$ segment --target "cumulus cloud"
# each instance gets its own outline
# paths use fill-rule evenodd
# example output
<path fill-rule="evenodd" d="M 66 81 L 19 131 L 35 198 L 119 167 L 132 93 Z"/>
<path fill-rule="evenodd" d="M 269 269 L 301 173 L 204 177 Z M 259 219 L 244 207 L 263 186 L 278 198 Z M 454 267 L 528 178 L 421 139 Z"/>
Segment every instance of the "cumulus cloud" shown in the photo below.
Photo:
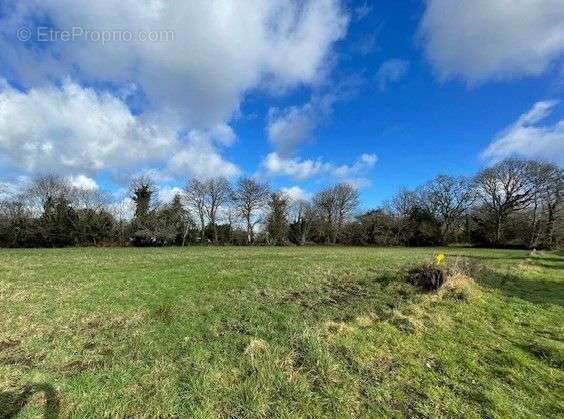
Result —
<path fill-rule="evenodd" d="M 404 60 L 398 59 L 390 59 L 382 64 L 376 74 L 376 79 L 381 90 L 384 90 L 390 83 L 397 82 L 403 78 L 406 74 L 409 68 L 409 62 Z"/>
<path fill-rule="evenodd" d="M 99 93 L 91 89 L 84 88 L 67 79 L 60 87 L 50 86 L 30 89 L 27 93 L 8 86 L 4 81 L 0 94 L 0 163 L 15 170 L 30 174 L 50 172 L 78 177 L 74 178 L 77 183 L 89 184 L 87 176 L 93 176 L 101 171 L 136 170 L 143 166 L 156 166 L 167 165 L 176 172 L 200 174 L 211 172 L 231 176 L 237 171 L 235 165 L 222 159 L 216 147 L 233 141 L 233 134 L 230 128 L 219 125 L 208 131 L 190 131 L 184 138 L 176 126 L 134 114 L 122 100 L 108 93 Z"/>
<path fill-rule="evenodd" d="M 76 176 L 71 176 L 69 179 L 70 185 L 75 188 L 87 191 L 98 191 L 99 187 L 96 181 L 93 179 L 84 175 L 78 175 Z"/>
<path fill-rule="evenodd" d="M 525 1 L 503 0 L 429 0 L 420 27 L 420 35 L 423 41 L 427 57 L 441 79 L 459 77 L 474 83 L 492 79 L 505 79 L 513 77 L 542 74 L 564 54 L 564 2 L 560 0 L 531 0 Z"/>
<path fill-rule="evenodd" d="M 192 131 L 189 135 L 188 141 L 180 148 L 175 153 L 170 160 L 168 168 L 172 174 L 185 177 L 191 175 L 201 178 L 213 176 L 218 176 L 233 177 L 240 174 L 240 169 L 234 164 L 225 160 L 217 151 L 210 138 L 215 138 L 207 133 L 199 131 Z"/>
<path fill-rule="evenodd" d="M 299 3 L 291 0 L 252 1 L 218 0 L 211 3 L 207 0 L 195 0 L 187 2 L 158 0 L 100 0 L 93 2 L 77 2 L 73 0 L 7 0 L 0 23 L 0 49 L 2 53 L 0 60 L 26 87 L 67 74 L 79 82 L 110 82 L 121 86 L 134 84 L 146 99 L 144 109 L 173 109 L 192 128 L 210 128 L 226 121 L 237 111 L 244 94 L 254 88 L 270 85 L 283 89 L 299 85 L 319 83 L 325 75 L 333 44 L 345 36 L 349 19 L 340 0 L 308 0 Z M 16 29 L 23 25 L 36 29 L 40 22 L 49 22 L 50 27 L 72 31 L 74 27 L 86 30 L 126 31 L 133 35 L 133 41 L 92 42 L 90 38 L 78 37 L 72 42 L 42 42 L 40 49 L 15 40 Z M 136 41 L 137 33 L 170 33 L 174 35 L 158 42 Z"/>
<path fill-rule="evenodd" d="M 373 168 L 377 161 L 377 156 L 372 154 L 363 154 L 356 162 L 351 165 L 336 165 L 328 162 L 324 162 L 321 158 L 316 160 L 307 159 L 305 160 L 295 157 L 285 157 L 275 153 L 269 153 L 262 163 L 262 168 L 268 176 L 284 176 L 293 178 L 295 180 L 305 180 L 321 174 L 331 176 L 343 180 L 352 181 L 358 175 Z"/>
<path fill-rule="evenodd" d="M 297 186 L 293 186 L 291 187 L 285 187 L 281 188 L 281 192 L 288 196 L 292 202 L 303 201 L 307 201 L 311 200 L 312 196 L 312 194 L 308 192 Z"/>
<path fill-rule="evenodd" d="M 164 175 L 184 176 L 237 175 L 240 168 L 222 157 L 222 147 L 230 146 L 238 139 L 229 124 L 240 112 L 240 105 L 246 94 L 259 88 L 282 93 L 293 87 L 321 85 L 332 68 L 334 44 L 346 35 L 350 17 L 341 0 L 270 1 L 198 0 L 186 2 L 158 0 L 102 0 L 80 3 L 73 0 L 6 0 L 0 7 L 0 65 L 17 90 L 0 78 L 0 164 L 8 168 L 31 174 L 48 171 L 66 175 L 92 178 L 101 171 L 158 170 Z M 26 26 L 36 38 L 43 24 L 57 31 L 108 31 L 118 36 L 108 42 L 98 42 L 81 34 L 69 42 L 60 38 L 44 42 L 20 42 L 16 36 L 18 27 Z M 145 33 L 161 34 L 156 42 L 139 40 L 138 35 Z M 132 37 L 131 41 L 119 40 L 125 34 Z M 98 86 L 105 86 L 109 92 L 101 92 Z"/>
<path fill-rule="evenodd" d="M 516 155 L 528 158 L 535 158 L 551 160 L 564 165 L 564 118 L 552 125 L 540 125 L 552 112 L 558 101 L 542 101 L 536 103 L 531 110 L 524 114 L 515 122 L 498 135 L 482 154 L 482 158 L 494 161 L 498 161 L 510 156 Z"/>

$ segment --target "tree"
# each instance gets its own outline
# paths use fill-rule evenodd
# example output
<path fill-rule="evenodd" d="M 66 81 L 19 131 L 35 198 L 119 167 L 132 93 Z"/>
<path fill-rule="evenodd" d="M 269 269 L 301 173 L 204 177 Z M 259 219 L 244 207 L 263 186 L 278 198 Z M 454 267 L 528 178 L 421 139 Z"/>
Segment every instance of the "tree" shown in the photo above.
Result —
<path fill-rule="evenodd" d="M 152 197 L 155 192 L 155 187 L 153 181 L 148 177 L 142 176 L 133 179 L 130 185 L 131 198 L 135 205 L 135 219 L 144 220 L 148 215 L 150 210 Z"/>
<path fill-rule="evenodd" d="M 37 222 L 33 217 L 33 213 L 25 203 L 19 200 L 8 201 L 0 202 L 0 246 L 7 247 L 32 247 L 40 245 L 37 235 L 38 230 Z"/>
<path fill-rule="evenodd" d="M 512 158 L 503 161 L 481 171 L 475 178 L 476 190 L 480 197 L 483 205 L 493 221 L 493 243 L 500 246 L 503 239 L 503 228 L 505 223 L 510 215 L 526 208 L 531 202 L 534 196 L 535 190 L 533 179 L 534 169 L 531 161 Z"/>
<path fill-rule="evenodd" d="M 217 177 L 208 179 L 204 183 L 204 188 L 205 192 L 204 199 L 204 207 L 205 211 L 213 230 L 213 240 L 214 244 L 218 244 L 218 238 L 217 219 L 218 211 L 224 204 L 228 202 L 231 196 L 231 187 L 228 181 L 225 177 Z"/>
<path fill-rule="evenodd" d="M 305 245 L 308 237 L 308 235 L 315 217 L 315 210 L 310 202 L 303 200 L 298 200 L 292 204 L 293 222 L 289 226 L 289 238 L 293 243 L 301 246 Z"/>
<path fill-rule="evenodd" d="M 38 177 L 32 183 L 24 194 L 28 197 L 34 212 L 41 213 L 38 223 L 37 238 L 41 245 L 52 247 L 58 247 L 76 244 L 75 224 L 77 216 L 72 206 L 75 191 L 64 178 L 51 174 Z"/>
<path fill-rule="evenodd" d="M 206 218 L 206 186 L 204 182 L 198 179 L 194 178 L 189 180 L 185 189 L 185 199 L 188 204 L 197 215 L 200 225 L 200 243 L 204 242 L 206 223 L 205 216 Z"/>
<path fill-rule="evenodd" d="M 157 239 L 154 233 L 155 222 L 154 214 L 151 210 L 152 198 L 155 192 L 155 187 L 153 182 L 149 177 L 142 176 L 133 179 L 130 185 L 130 196 L 135 206 L 134 218 L 132 223 L 133 239 L 134 244 L 138 246 L 149 246 L 157 244 Z"/>
<path fill-rule="evenodd" d="M 393 199 L 389 205 L 391 213 L 395 220 L 395 233 L 396 241 L 404 245 L 411 246 L 423 246 L 434 245 L 438 243 L 438 239 L 439 223 L 430 211 L 420 190 L 415 191 L 401 190 Z"/>
<path fill-rule="evenodd" d="M 74 194 L 75 198 L 75 208 L 77 217 L 76 224 L 77 241 L 81 244 L 97 246 L 101 242 L 107 242 L 111 240 L 115 220 L 113 216 L 107 208 L 110 199 L 108 195 L 102 192 L 95 190 L 89 190 L 77 189 Z"/>
<path fill-rule="evenodd" d="M 286 239 L 286 235 L 288 227 L 288 197 L 283 193 L 280 192 L 276 193 L 272 193 L 268 204 L 270 211 L 267 220 L 267 229 L 270 239 L 278 246 L 284 246 Z"/>
<path fill-rule="evenodd" d="M 358 220 L 361 226 L 362 236 L 358 244 L 365 244 L 385 246 L 398 244 L 394 230 L 394 220 L 393 216 L 383 209 L 375 209 L 367 212 L 359 216 Z"/>
<path fill-rule="evenodd" d="M 456 225 L 462 222 L 462 218 L 469 208 L 475 202 L 476 196 L 475 190 L 472 186 L 471 182 L 465 178 L 440 175 L 425 185 L 422 192 L 423 200 L 428 209 L 440 223 L 440 244 L 446 244 Z"/>
<path fill-rule="evenodd" d="M 359 204 L 359 198 L 358 191 L 350 185 L 345 183 L 342 183 L 322 190 L 316 194 L 313 201 L 316 208 L 323 220 L 325 227 L 326 240 L 332 244 L 336 243 L 345 221 L 355 212 Z"/>
<path fill-rule="evenodd" d="M 531 162 L 531 171 L 533 174 L 533 181 L 534 189 L 532 201 L 531 216 L 531 228 L 530 247 L 536 247 L 540 246 L 553 247 L 555 244 L 555 228 L 560 214 L 562 194 L 562 190 L 564 183 L 564 171 L 552 163 L 542 162 Z"/>
<path fill-rule="evenodd" d="M 345 222 L 352 216 L 359 206 L 359 192 L 351 185 L 344 182 L 333 187 L 333 193 L 335 197 L 336 224 L 336 236 L 332 243 L 336 243 L 338 236 L 340 236 Z"/>
<path fill-rule="evenodd" d="M 39 206 L 43 207 L 49 199 L 53 199 L 61 197 L 68 198 L 72 188 L 65 179 L 57 175 L 49 174 L 34 179 L 31 185 L 28 189 L 27 193 Z"/>
<path fill-rule="evenodd" d="M 250 178 L 243 178 L 239 180 L 237 187 L 233 193 L 233 200 L 235 204 L 238 215 L 243 218 L 246 224 L 247 240 L 248 245 L 254 243 L 254 227 L 261 220 L 256 216 L 267 206 L 270 193 L 269 186 Z"/>
<path fill-rule="evenodd" d="M 159 213 L 158 217 L 164 227 L 170 231 L 170 240 L 177 245 L 185 246 L 187 237 L 190 231 L 194 227 L 194 223 L 190 214 L 183 205 L 181 196 L 177 194 L 173 198 L 171 202 L 165 205 L 163 209 Z"/>

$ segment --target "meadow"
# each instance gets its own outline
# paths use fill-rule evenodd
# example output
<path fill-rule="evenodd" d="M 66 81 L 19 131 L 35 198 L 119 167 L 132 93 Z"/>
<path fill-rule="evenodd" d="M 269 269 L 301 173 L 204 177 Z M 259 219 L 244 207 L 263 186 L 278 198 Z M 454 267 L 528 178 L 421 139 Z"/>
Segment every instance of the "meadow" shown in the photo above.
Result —
<path fill-rule="evenodd" d="M 437 249 L 313 247 L 300 248 L 218 247 L 190 247 L 186 248 L 137 249 L 133 248 L 97 249 L 0 250 L 0 417 L 126 417 L 371 417 L 562 417 L 564 413 L 564 257 L 561 253 L 457 248 Z M 458 283 L 439 292 L 425 293 L 405 281 L 405 269 L 417 263 L 431 260 L 436 253 L 445 252 L 447 265 L 461 272 Z"/>

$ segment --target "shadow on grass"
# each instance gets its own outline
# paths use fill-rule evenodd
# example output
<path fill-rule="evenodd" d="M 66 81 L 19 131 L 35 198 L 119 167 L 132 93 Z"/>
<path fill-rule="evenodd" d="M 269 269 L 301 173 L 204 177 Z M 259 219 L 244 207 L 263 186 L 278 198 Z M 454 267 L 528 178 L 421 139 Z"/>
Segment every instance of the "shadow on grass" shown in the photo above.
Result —
<path fill-rule="evenodd" d="M 452 254 L 448 256 L 460 257 L 467 259 L 474 259 L 480 261 L 504 260 L 510 261 L 517 260 L 526 260 L 528 256 L 524 254 L 525 255 L 502 256 L 489 256 L 479 255 L 459 254 Z"/>
<path fill-rule="evenodd" d="M 39 393 L 43 393 L 45 399 L 44 406 L 44 419 L 54 419 L 59 417 L 59 401 L 55 390 L 50 384 L 34 384 L 26 386 L 19 391 L 15 392 L 4 392 L 0 393 L 0 418 L 3 419 L 14 418 L 23 410 L 33 396 Z"/>
<path fill-rule="evenodd" d="M 564 283 L 560 282 L 541 280 L 528 280 L 515 275 L 508 274 L 504 274 L 489 270 L 484 270 L 478 279 L 479 283 L 489 288 L 498 290 L 508 297 L 516 297 L 530 302 L 536 304 L 549 304 L 558 305 L 564 308 Z"/>

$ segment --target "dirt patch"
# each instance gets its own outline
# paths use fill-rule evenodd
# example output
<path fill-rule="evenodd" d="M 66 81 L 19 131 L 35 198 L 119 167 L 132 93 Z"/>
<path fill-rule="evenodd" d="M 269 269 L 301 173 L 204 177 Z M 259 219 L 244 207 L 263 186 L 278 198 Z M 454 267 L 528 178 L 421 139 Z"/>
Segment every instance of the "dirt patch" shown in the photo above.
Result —
<path fill-rule="evenodd" d="M 299 291 L 292 291 L 283 298 L 282 303 L 293 302 L 300 304 L 304 309 L 315 309 L 321 306 L 332 306 L 336 307 L 349 305 L 354 302 L 370 297 L 371 293 L 367 285 L 359 283 L 348 282 L 350 283 L 328 283 L 318 288 Z"/>
<path fill-rule="evenodd" d="M 3 350 L 14 348 L 20 345 L 21 343 L 21 341 L 17 340 L 7 340 L 5 341 L 0 341 L 0 351 Z"/>
<path fill-rule="evenodd" d="M 77 360 L 76 360 L 62 366 L 59 370 L 63 375 L 70 377 L 78 375 L 84 372 L 93 371 L 100 367 L 100 363 L 87 363 Z"/>

